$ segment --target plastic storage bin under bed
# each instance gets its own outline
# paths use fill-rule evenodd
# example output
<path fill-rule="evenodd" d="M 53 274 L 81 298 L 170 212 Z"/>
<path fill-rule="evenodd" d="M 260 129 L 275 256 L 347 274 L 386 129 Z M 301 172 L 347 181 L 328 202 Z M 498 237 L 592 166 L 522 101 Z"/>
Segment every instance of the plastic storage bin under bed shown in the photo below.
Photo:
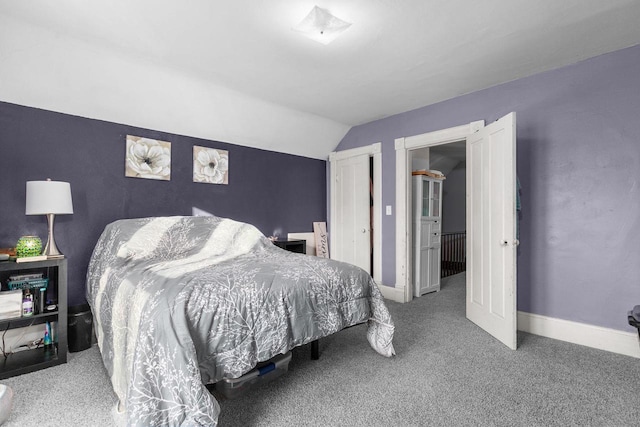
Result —
<path fill-rule="evenodd" d="M 258 366 L 241 377 L 230 379 L 224 379 L 214 384 L 213 389 L 228 399 L 233 399 L 242 395 L 255 384 L 260 383 L 260 384 L 268 382 L 281 376 L 288 371 L 288 366 L 292 356 L 290 351 L 286 353 L 276 356 L 268 361 L 257 365 Z"/>

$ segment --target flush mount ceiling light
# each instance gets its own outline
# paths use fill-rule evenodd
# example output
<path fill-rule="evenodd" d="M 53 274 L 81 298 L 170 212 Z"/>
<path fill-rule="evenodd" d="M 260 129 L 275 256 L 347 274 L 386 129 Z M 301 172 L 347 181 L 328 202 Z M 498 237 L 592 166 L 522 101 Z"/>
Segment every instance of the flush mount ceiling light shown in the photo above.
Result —
<path fill-rule="evenodd" d="M 314 6 L 310 13 L 297 25 L 293 29 L 318 42 L 326 45 L 335 39 L 339 35 L 351 26 L 352 24 L 336 17 L 328 11 L 317 6 Z"/>

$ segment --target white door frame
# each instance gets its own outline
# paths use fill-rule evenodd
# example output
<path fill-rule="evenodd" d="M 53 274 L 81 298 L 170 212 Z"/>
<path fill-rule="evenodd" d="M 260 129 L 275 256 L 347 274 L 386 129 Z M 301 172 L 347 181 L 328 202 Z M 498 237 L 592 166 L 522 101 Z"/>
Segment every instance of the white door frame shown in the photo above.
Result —
<path fill-rule="evenodd" d="M 413 297 L 412 287 L 410 282 L 412 267 L 410 230 L 411 220 L 411 211 L 408 207 L 411 185 L 411 174 L 410 155 L 409 151 L 421 148 L 439 145 L 464 140 L 471 134 L 484 127 L 484 120 L 455 127 L 408 137 L 395 139 L 396 161 L 396 280 L 395 289 L 402 291 L 404 296 L 403 302 L 410 302 Z"/>
<path fill-rule="evenodd" d="M 370 145 L 342 151 L 330 153 L 329 157 L 330 167 L 330 226 L 335 223 L 337 212 L 336 188 L 337 176 L 337 171 L 334 166 L 333 162 L 362 155 L 368 155 L 373 158 L 373 186 L 374 192 L 373 197 L 374 201 L 373 218 L 374 231 L 373 242 L 373 272 L 372 276 L 374 280 L 378 285 L 382 285 L 382 235 L 382 158 L 381 141 Z M 336 251 L 336 245 L 341 244 L 340 240 L 333 235 L 335 227 L 330 227 L 330 237 L 329 241 L 330 255 Z"/>

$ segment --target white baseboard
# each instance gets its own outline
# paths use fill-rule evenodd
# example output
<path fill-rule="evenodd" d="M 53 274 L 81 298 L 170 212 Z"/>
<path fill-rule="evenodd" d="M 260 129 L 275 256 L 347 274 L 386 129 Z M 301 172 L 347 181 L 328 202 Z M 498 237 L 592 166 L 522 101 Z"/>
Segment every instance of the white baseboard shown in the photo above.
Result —
<path fill-rule="evenodd" d="M 598 349 L 633 357 L 640 358 L 640 346 L 637 333 L 626 332 L 597 326 L 580 323 L 518 311 L 517 323 L 519 330 L 537 335 L 560 340 Z"/>
<path fill-rule="evenodd" d="M 404 303 L 404 290 L 397 288 L 380 284 L 377 285 L 382 294 L 384 298 L 397 302 Z"/>

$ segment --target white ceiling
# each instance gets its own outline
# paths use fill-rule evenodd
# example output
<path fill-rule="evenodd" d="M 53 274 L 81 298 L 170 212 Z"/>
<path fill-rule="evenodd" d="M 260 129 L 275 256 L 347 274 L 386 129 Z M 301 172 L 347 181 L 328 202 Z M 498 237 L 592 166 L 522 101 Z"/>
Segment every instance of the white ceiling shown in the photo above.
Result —
<path fill-rule="evenodd" d="M 325 159 L 350 127 L 640 43 L 640 2 L 636 0 L 444 0 L 224 0 L 107 0 L 0 0 L 0 100 L 149 128 Z M 326 46 L 305 38 L 291 30 L 315 4 L 354 24 L 334 42 Z"/>

